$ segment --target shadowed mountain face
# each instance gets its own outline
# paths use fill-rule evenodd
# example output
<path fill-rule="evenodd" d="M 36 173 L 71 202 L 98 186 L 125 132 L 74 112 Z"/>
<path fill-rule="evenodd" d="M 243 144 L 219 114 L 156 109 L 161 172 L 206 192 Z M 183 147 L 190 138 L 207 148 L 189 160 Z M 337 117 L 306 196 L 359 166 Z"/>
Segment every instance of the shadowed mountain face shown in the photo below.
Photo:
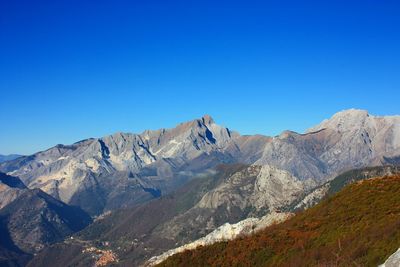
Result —
<path fill-rule="evenodd" d="M 16 177 L 10 176 L 0 172 L 0 209 L 2 208 L 11 202 L 27 189 L 23 182 L 18 178 Z"/>
<path fill-rule="evenodd" d="M 70 206 L 52 197 L 39 189 L 27 189 L 20 179 L 0 173 L 0 195 L 1 199 L 0 206 L 0 234 L 1 238 L 0 245 L 0 266 L 21 266 L 26 264 L 33 254 L 38 252 L 45 246 L 52 243 L 63 240 L 66 236 L 70 235 L 86 227 L 91 221 L 91 217 L 79 208 Z"/>
<path fill-rule="evenodd" d="M 0 217 L 0 266 L 25 266 L 32 257 L 33 256 L 23 251 L 15 245 L 13 241 L 10 236 L 10 234 L 7 228 L 6 222 L 4 218 Z"/>
<path fill-rule="evenodd" d="M 61 240 L 65 237 L 74 233 L 82 229 L 92 221 L 89 216 L 79 208 L 69 206 L 53 198 L 39 189 L 34 189 L 25 191 L 9 204 L 0 210 L 0 215 L 8 229 L 14 244 L 24 251 L 30 253 L 35 253 L 47 245 Z"/>
<path fill-rule="evenodd" d="M 305 135 L 287 131 L 274 138 L 263 136 L 244 136 L 216 124 L 210 116 L 180 124 L 176 128 L 146 131 L 141 134 L 119 133 L 96 139 L 87 139 L 69 146 L 59 145 L 48 150 L 0 164 L 0 171 L 20 177 L 29 188 L 39 188 L 56 198 L 70 204 L 79 206 L 92 215 L 98 215 L 105 211 L 126 207 L 145 202 L 171 192 L 192 178 L 207 172 L 217 165 L 223 163 L 238 163 L 268 165 L 287 171 L 307 188 L 319 185 L 345 170 L 373 165 L 379 165 L 397 161 L 400 154 L 400 116 L 378 117 L 369 115 L 366 111 L 356 110 L 347 110 L 336 114 L 331 118 L 312 128 Z"/>
<path fill-rule="evenodd" d="M 0 182 L 5 185 L 11 188 L 26 189 L 26 187 L 22 181 L 19 178 L 15 177 L 2 173 L 0 173 Z"/>

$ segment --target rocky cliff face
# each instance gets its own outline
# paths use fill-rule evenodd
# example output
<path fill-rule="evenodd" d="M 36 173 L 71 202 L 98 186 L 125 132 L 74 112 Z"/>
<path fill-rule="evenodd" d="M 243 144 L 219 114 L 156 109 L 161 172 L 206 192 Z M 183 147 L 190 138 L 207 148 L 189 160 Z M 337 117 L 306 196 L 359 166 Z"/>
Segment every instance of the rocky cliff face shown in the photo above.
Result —
<path fill-rule="evenodd" d="M 321 153 L 320 158 L 327 163 L 329 169 L 345 169 L 350 167 L 361 167 L 372 163 L 377 164 L 381 163 L 385 160 L 384 157 L 389 158 L 395 157 L 399 155 L 400 143 L 400 116 L 389 116 L 383 117 L 373 116 L 364 110 L 355 110 L 354 109 L 340 112 L 336 114 L 330 119 L 323 122 L 315 127 L 310 129 L 308 132 L 322 131 L 334 131 L 340 141 L 336 142 L 330 147 Z"/>
<path fill-rule="evenodd" d="M 219 186 L 206 194 L 197 205 L 198 208 L 217 209 L 222 206 L 226 206 L 228 210 L 236 208 L 240 208 L 241 210 L 250 209 L 255 213 L 259 211 L 272 211 L 281 208 L 290 203 L 300 195 L 304 190 L 303 183 L 286 171 L 280 170 L 275 167 L 267 165 L 262 166 L 252 165 L 246 169 L 231 176 Z"/>
<path fill-rule="evenodd" d="M 205 193 L 198 203 L 186 211 L 176 216 L 169 221 L 164 223 L 162 228 L 155 231 L 157 235 L 167 239 L 176 240 L 180 243 L 186 243 L 206 235 L 218 227 L 227 222 L 234 223 L 249 217 L 259 217 L 272 212 L 282 210 L 304 193 L 303 183 L 299 181 L 287 172 L 270 166 L 261 166 L 251 165 L 226 177 L 214 188 Z"/>

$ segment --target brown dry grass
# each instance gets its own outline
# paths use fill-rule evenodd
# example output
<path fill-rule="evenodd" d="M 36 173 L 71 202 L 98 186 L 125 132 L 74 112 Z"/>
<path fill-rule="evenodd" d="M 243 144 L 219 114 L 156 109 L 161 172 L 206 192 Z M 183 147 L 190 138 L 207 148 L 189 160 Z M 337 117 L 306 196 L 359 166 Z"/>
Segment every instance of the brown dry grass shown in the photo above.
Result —
<path fill-rule="evenodd" d="M 338 193 L 312 208 L 298 214 L 291 219 L 281 224 L 272 226 L 251 237 L 245 237 L 228 242 L 222 242 L 172 256 L 158 266 L 376 266 L 381 263 L 400 246 L 400 175 L 391 176 L 365 180 L 360 183 L 351 184 Z"/>

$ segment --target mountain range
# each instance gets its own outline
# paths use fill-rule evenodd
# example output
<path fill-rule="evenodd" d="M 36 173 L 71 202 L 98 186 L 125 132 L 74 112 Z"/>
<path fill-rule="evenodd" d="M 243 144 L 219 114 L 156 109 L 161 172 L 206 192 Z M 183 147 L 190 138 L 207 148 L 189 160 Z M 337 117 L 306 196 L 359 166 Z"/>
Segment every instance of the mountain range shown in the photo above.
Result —
<path fill-rule="evenodd" d="M 91 138 L 69 145 L 58 145 L 47 150 L 0 163 L 0 170 L 17 184 L 12 189 L 4 185 L 0 195 L 1 212 L 11 218 L 11 211 L 20 212 L 19 219 L 27 220 L 22 214 L 28 214 L 29 198 L 41 199 L 43 205 L 36 205 L 39 209 L 46 207 L 63 206 L 62 210 L 79 209 L 77 218 L 59 219 L 68 231 L 61 231 L 45 241 L 34 241 L 37 249 L 21 244 L 17 245 L 22 256 L 37 254 L 28 265 L 35 266 L 65 265 L 84 266 L 96 259 L 102 262 L 109 257 L 122 266 L 140 265 L 153 256 L 159 255 L 166 251 L 195 241 L 206 236 L 225 224 L 249 225 L 241 221 L 251 218 L 258 219 L 273 213 L 290 213 L 313 206 L 351 182 L 377 175 L 396 173 L 400 158 L 400 116 L 371 116 L 367 111 L 351 109 L 340 112 L 302 134 L 286 131 L 277 136 L 243 135 L 219 125 L 209 116 L 183 123 L 172 129 L 147 130 L 140 134 L 118 133 L 100 138 Z M 11 240 L 15 245 L 19 239 L 11 235 Z M 35 228 L 43 224 L 39 220 L 35 220 Z M 14 228 L 16 233 L 23 233 L 22 229 Z M 67 222 L 80 224 L 76 228 Z M 85 228 L 91 222 L 87 214 L 95 221 Z"/>
<path fill-rule="evenodd" d="M 119 133 L 104 137 L 87 139 L 71 145 L 58 145 L 47 150 L 0 164 L 0 171 L 19 177 L 30 188 L 37 188 L 68 204 L 79 206 L 93 216 L 115 209 L 142 203 L 173 191 L 187 181 L 201 174 L 205 174 L 221 163 L 239 163 L 271 166 L 290 173 L 305 188 L 310 188 L 325 182 L 345 170 L 373 165 L 382 165 L 400 161 L 400 116 L 375 117 L 362 110 L 347 110 L 336 114 L 331 118 L 312 128 L 304 134 L 286 131 L 276 137 L 260 136 L 244 136 L 219 125 L 209 116 L 179 125 L 175 128 L 146 131 L 141 134 Z"/>

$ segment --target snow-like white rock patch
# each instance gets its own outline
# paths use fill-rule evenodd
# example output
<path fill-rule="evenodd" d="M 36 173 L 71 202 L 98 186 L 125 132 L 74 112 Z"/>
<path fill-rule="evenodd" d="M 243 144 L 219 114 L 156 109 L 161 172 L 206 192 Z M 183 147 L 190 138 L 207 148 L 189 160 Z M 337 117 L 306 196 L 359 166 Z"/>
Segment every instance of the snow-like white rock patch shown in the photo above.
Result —
<path fill-rule="evenodd" d="M 242 235 L 250 235 L 271 225 L 285 221 L 293 215 L 292 213 L 283 213 L 273 212 L 269 214 L 260 218 L 248 218 L 237 223 L 233 224 L 226 223 L 204 237 L 193 242 L 174 249 L 168 251 L 158 256 L 153 257 L 149 259 L 145 266 L 154 266 L 160 263 L 165 260 L 169 257 L 175 254 L 180 253 L 186 250 L 191 250 L 195 249 L 200 246 L 204 246 L 213 244 L 217 242 L 226 241 L 234 239 Z"/>
<path fill-rule="evenodd" d="M 396 252 L 389 257 L 382 265 L 379 265 L 379 267 L 399 267 L 400 265 L 400 247 Z"/>

